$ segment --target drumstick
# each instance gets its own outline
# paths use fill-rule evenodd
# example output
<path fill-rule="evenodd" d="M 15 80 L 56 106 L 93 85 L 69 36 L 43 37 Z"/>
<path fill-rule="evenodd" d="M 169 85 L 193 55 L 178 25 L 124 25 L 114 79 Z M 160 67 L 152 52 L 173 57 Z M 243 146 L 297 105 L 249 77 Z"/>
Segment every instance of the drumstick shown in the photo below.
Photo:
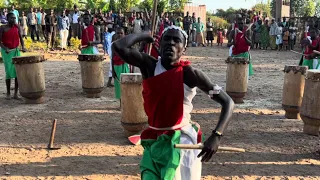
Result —
<path fill-rule="evenodd" d="M 291 52 L 301 55 L 305 56 L 309 56 L 309 55 L 298 52 L 291 50 L 290 49 Z M 320 53 L 320 52 L 319 51 L 319 53 Z"/>
<path fill-rule="evenodd" d="M 320 52 L 315 50 L 313 50 L 313 53 L 320 55 Z"/>
<path fill-rule="evenodd" d="M 152 14 L 152 22 L 151 26 L 152 24 L 151 29 L 152 27 L 151 32 L 151 33 L 152 38 L 155 32 L 156 26 L 157 15 L 156 17 L 157 13 L 157 10 L 158 0 L 154 0 Z M 152 44 L 149 44 L 148 49 L 148 53 L 150 56 L 152 48 Z"/>
<path fill-rule="evenodd" d="M 174 148 L 185 149 L 202 149 L 203 147 L 203 145 L 199 145 L 187 144 L 176 144 L 175 143 Z M 218 150 L 221 151 L 225 151 L 240 152 L 245 152 L 245 149 L 241 148 L 225 147 L 218 147 Z"/>

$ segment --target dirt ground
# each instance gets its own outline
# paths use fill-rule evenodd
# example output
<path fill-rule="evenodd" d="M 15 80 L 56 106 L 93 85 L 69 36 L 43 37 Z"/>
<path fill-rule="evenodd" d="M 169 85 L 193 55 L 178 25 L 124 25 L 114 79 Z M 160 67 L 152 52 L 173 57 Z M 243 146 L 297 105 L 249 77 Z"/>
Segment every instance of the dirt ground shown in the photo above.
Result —
<path fill-rule="evenodd" d="M 121 180 L 130 179 L 139 179 L 139 163 L 143 147 L 130 145 L 124 134 L 120 122 L 119 102 L 114 99 L 114 89 L 105 88 L 100 99 L 88 99 L 82 93 L 80 71 L 80 66 L 75 56 L 58 54 L 52 54 L 47 56 L 49 60 L 44 63 L 46 83 L 45 103 L 37 105 L 27 105 L 20 101 L 13 100 L 9 101 L 4 99 L 5 91 L 5 76 L 3 63 L 0 67 L 0 92 L 4 92 L 0 100 L 0 179 L 117 179 Z M 294 65 L 298 63 L 299 56 L 290 52 L 252 50 L 252 54 L 255 75 L 250 78 L 248 91 L 246 95 L 244 104 L 237 105 L 230 124 L 222 140 L 222 145 L 244 148 L 248 151 L 244 153 L 217 153 L 211 161 L 203 164 L 202 176 L 204 180 L 215 179 L 320 179 L 320 142 L 319 137 L 302 134 L 303 122 L 300 120 L 293 120 L 285 119 L 281 104 L 284 65 Z M 229 52 L 226 47 L 188 48 L 186 59 L 191 60 L 194 66 L 203 70 L 214 83 L 225 86 L 226 72 L 226 66 L 225 61 Z M 197 121 L 202 127 L 204 134 L 208 135 L 217 123 L 220 111 L 220 106 L 198 90 L 198 94 L 194 99 L 194 109 L 192 113 L 192 120 Z M 51 125 L 54 118 L 58 120 L 55 145 L 60 146 L 61 150 L 49 151 L 45 149 L 48 143 L 51 129 Z M 107 60 L 104 65 L 106 72 L 110 68 Z M 105 80 L 107 82 L 107 74 Z"/>

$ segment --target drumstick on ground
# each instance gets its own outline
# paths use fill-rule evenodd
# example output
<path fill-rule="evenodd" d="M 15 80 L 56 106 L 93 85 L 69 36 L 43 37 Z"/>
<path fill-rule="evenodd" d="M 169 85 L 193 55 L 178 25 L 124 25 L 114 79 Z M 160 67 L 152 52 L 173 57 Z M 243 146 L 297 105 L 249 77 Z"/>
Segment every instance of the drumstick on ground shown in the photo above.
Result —
<path fill-rule="evenodd" d="M 185 149 L 202 149 L 203 147 L 203 145 L 199 145 L 185 144 L 176 144 L 175 143 L 174 148 Z M 239 152 L 245 152 L 245 149 L 241 148 L 225 147 L 218 147 L 219 152 L 220 151 L 224 151 Z"/>

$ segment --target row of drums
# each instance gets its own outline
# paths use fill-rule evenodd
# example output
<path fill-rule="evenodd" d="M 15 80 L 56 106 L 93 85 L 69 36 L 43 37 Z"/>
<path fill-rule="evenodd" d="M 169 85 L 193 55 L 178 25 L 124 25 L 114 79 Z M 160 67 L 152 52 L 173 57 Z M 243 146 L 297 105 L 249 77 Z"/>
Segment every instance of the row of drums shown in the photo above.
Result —
<path fill-rule="evenodd" d="M 284 79 L 282 101 L 282 106 L 285 111 L 285 117 L 289 119 L 303 119 L 304 125 L 303 132 L 310 135 L 319 135 L 320 125 L 320 70 L 308 70 L 308 66 L 285 66 L 284 71 L 285 74 Z M 226 60 L 227 66 L 226 92 L 231 96 L 235 103 L 239 104 L 244 103 L 243 98 L 247 92 L 248 80 L 248 67 L 249 61 L 245 58 L 236 58 L 230 57 Z"/>
<path fill-rule="evenodd" d="M 142 75 L 139 73 L 125 73 L 120 76 L 121 86 L 121 123 L 124 128 L 125 135 L 130 136 L 141 131 L 147 127 L 147 117 L 144 111 L 142 93 Z M 15 64 L 19 86 L 20 95 L 25 98 L 25 103 L 30 104 L 40 104 L 44 102 L 44 97 L 46 88 L 45 85 L 45 74 L 43 64 L 45 60 L 44 56 L 22 56 L 13 58 L 13 64 Z M 78 58 L 80 65 L 82 88 L 88 98 L 99 98 L 104 88 L 104 71 L 103 62 L 105 58 L 103 55 L 78 55 Z"/>
<path fill-rule="evenodd" d="M 309 70 L 304 66 L 286 66 L 284 70 L 285 74 L 284 80 L 282 104 L 286 112 L 285 116 L 290 119 L 302 119 L 304 123 L 304 133 L 312 135 L 319 135 L 320 119 L 320 71 L 316 70 Z M 121 75 L 120 79 L 121 83 L 121 123 L 127 136 L 137 133 L 147 127 L 147 118 L 144 112 L 142 93 L 142 77 L 140 73 L 127 73 Z M 44 69 L 42 63 L 45 60 L 43 56 L 25 56 L 13 58 L 13 63 L 15 64 L 21 97 L 25 97 L 26 103 L 43 103 L 43 98 L 45 91 L 45 80 Z M 88 98 L 95 98 L 100 97 L 104 87 L 103 55 L 78 55 L 81 70 L 82 88 Z M 243 99 L 247 91 L 249 74 L 248 69 L 249 61 L 244 58 L 237 58 L 229 57 L 226 61 L 227 65 L 226 82 L 226 92 L 231 96 L 235 103 L 244 103 Z"/>

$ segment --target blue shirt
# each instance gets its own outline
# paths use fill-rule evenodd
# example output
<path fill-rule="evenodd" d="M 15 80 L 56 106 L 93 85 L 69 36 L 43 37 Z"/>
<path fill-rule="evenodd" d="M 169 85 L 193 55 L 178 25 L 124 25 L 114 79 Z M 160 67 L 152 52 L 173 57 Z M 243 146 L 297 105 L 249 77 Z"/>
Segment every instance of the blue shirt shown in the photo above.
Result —
<path fill-rule="evenodd" d="M 37 12 L 37 20 L 38 22 L 36 23 L 41 25 L 41 21 L 42 13 L 41 12 Z"/>
<path fill-rule="evenodd" d="M 66 30 L 66 29 L 68 30 L 70 25 L 69 18 L 68 16 L 63 17 L 59 16 L 58 21 L 58 29 L 61 30 Z"/>
<path fill-rule="evenodd" d="M 108 52 L 106 53 L 110 56 L 108 57 L 112 57 L 112 52 L 111 47 L 112 41 L 112 37 L 115 33 L 114 31 L 110 33 L 109 32 L 105 32 L 103 33 L 104 39 L 104 48 L 105 52 Z"/>
<path fill-rule="evenodd" d="M 15 15 L 16 19 L 16 24 L 18 24 L 19 18 L 19 12 L 16 10 L 12 10 L 14 11 L 10 11 Z"/>

